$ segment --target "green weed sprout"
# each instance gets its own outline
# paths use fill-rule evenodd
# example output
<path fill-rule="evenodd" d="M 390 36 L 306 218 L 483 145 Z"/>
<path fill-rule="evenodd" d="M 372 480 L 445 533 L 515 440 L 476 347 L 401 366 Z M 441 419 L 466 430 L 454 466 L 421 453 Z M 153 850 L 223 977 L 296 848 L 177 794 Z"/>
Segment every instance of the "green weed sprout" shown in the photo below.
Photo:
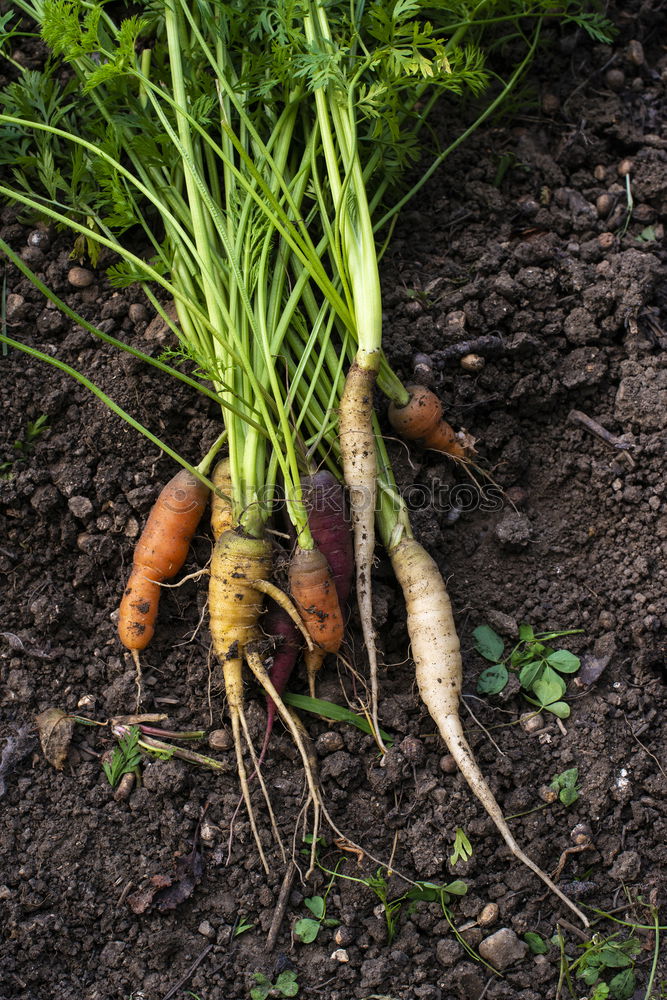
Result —
<path fill-rule="evenodd" d="M 500 693 L 506 686 L 512 673 L 517 675 L 524 698 L 539 710 L 545 710 L 562 719 L 569 717 L 571 708 L 563 699 L 568 684 L 562 675 L 568 676 L 577 672 L 581 664 L 577 656 L 567 650 L 554 648 L 546 643 L 564 636 L 581 633 L 582 629 L 535 633 L 531 625 L 521 625 L 519 632 L 519 641 L 506 655 L 504 641 L 490 626 L 484 625 L 473 630 L 476 651 L 485 659 L 491 661 L 493 665 L 483 670 L 478 679 L 477 693 L 491 695 Z"/>

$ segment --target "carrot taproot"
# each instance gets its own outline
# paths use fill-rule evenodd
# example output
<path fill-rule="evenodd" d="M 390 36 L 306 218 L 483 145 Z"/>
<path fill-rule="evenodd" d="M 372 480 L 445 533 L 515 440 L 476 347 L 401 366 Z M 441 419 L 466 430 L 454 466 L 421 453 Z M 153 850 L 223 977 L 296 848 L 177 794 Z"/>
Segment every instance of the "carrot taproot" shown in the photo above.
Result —
<path fill-rule="evenodd" d="M 466 459 L 469 455 L 464 438 L 455 432 L 443 416 L 444 409 L 441 400 L 427 386 L 415 384 L 405 386 L 411 397 L 406 405 L 400 406 L 393 402 L 389 405 L 388 418 L 393 428 L 401 437 L 414 442 L 421 447 L 443 452 L 457 459 Z"/>
<path fill-rule="evenodd" d="M 138 653 L 147 647 L 153 637 L 160 596 L 160 583 L 173 577 L 182 567 L 187 557 L 189 547 L 206 505 L 209 489 L 187 470 L 181 470 L 164 486 L 151 510 L 143 531 L 135 547 L 133 558 L 133 567 L 120 604 L 118 627 L 120 640 L 132 653 L 139 672 Z"/>
<path fill-rule="evenodd" d="M 275 704 L 278 712 L 286 722 L 301 755 L 316 814 L 315 827 L 319 824 L 319 799 L 303 742 L 283 702 L 268 676 L 260 657 L 253 647 L 261 636 L 260 617 L 262 611 L 264 594 L 269 594 L 304 629 L 295 610 L 282 592 L 269 581 L 272 567 L 272 550 L 268 540 L 244 536 L 236 531 L 225 531 L 216 542 L 212 555 L 209 586 L 209 622 L 214 651 L 221 664 L 231 723 L 240 785 L 260 859 L 268 873 L 268 866 L 251 802 L 248 779 L 243 756 L 242 734 L 249 749 L 269 812 L 276 840 L 283 850 L 270 801 L 248 730 L 244 709 L 242 664 L 245 660 Z"/>
<path fill-rule="evenodd" d="M 265 580 L 271 575 L 272 563 L 270 544 L 264 539 L 248 538 L 229 530 L 222 533 L 214 546 L 211 563 L 209 586 L 209 624 L 214 651 L 221 665 L 231 724 L 241 790 L 259 855 L 265 870 L 269 870 L 251 802 L 246 769 L 243 755 L 242 732 L 247 737 L 244 708 L 243 685 L 243 656 L 246 645 L 261 635 L 259 621 L 263 606 L 263 594 L 255 585 L 256 581 Z"/>
<path fill-rule="evenodd" d="M 372 421 L 373 407 L 373 391 L 376 380 L 376 371 L 371 367 L 363 367 L 355 362 L 348 371 L 339 407 L 339 441 L 344 480 L 349 492 L 353 532 L 356 581 L 356 594 L 364 642 L 369 662 L 371 685 L 371 712 L 376 738 L 382 747 L 382 741 L 379 732 L 378 705 L 378 666 L 374 627 L 372 617 L 372 593 L 371 576 L 375 545 L 375 513 L 377 496 L 375 438 Z"/>
<path fill-rule="evenodd" d="M 516 841 L 464 735 L 459 713 L 459 701 L 462 683 L 462 665 L 459 640 L 456 632 L 450 600 L 437 564 L 414 538 L 404 536 L 389 551 L 393 568 L 404 595 L 407 612 L 407 624 L 416 671 L 416 678 L 421 697 L 464 778 L 496 826 L 512 854 L 542 879 L 549 888 L 588 926 L 588 920 L 578 907 L 560 890 L 543 870 L 525 854 Z"/>
<path fill-rule="evenodd" d="M 301 480 L 302 496 L 308 515 L 308 523 L 314 542 L 329 564 L 341 612 L 343 614 L 354 576 L 354 557 L 353 544 L 343 488 L 335 477 L 326 470 L 322 470 Z M 316 676 L 326 656 L 326 651 L 317 645 L 313 650 L 306 653 L 305 661 L 310 693 L 314 698 Z"/>

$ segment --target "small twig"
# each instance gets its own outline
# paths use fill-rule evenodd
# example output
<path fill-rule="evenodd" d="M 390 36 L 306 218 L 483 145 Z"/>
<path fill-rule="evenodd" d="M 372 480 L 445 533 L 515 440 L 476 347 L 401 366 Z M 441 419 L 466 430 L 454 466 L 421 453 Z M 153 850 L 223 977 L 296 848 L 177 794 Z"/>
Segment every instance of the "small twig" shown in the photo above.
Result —
<path fill-rule="evenodd" d="M 473 720 L 479 727 L 487 737 L 501 757 L 507 756 L 506 755 L 492 737 L 488 729 L 481 723 L 467 703 L 466 698 L 462 696 L 461 700 Z"/>
<path fill-rule="evenodd" d="M 581 426 L 586 430 L 610 446 L 618 450 L 627 451 L 634 446 L 609 432 L 596 421 L 579 410 L 573 409 L 568 414 L 568 422 Z"/>
<path fill-rule="evenodd" d="M 589 940 L 589 936 L 582 930 L 565 919 L 559 917 L 557 921 L 557 925 L 569 931 L 582 941 L 586 942 Z"/>
<path fill-rule="evenodd" d="M 641 742 L 636 734 L 633 730 L 627 717 L 624 714 L 624 719 L 634 739 L 645 752 L 653 759 L 663 776 L 667 778 L 667 773 L 656 756 Z"/>
<path fill-rule="evenodd" d="M 176 983 L 161 1000 L 171 1000 L 180 990 L 191 977 L 202 962 L 213 948 L 213 943 L 209 943 L 203 950 L 183 976 L 180 981 Z"/>
<path fill-rule="evenodd" d="M 283 921 L 297 868 L 294 861 L 290 861 L 283 880 L 266 941 L 266 950 L 270 952 L 274 949 L 276 944 L 278 935 Z"/>
<path fill-rule="evenodd" d="M 490 988 L 491 984 L 496 981 L 492 976 L 487 982 L 484 987 L 480 995 L 479 996 L 479 1000 L 483 1000 L 484 997 Z"/>
<path fill-rule="evenodd" d="M 126 899 L 128 894 L 134 883 L 131 879 L 126 884 L 121 893 L 117 901 L 116 906 L 120 907 Z"/>

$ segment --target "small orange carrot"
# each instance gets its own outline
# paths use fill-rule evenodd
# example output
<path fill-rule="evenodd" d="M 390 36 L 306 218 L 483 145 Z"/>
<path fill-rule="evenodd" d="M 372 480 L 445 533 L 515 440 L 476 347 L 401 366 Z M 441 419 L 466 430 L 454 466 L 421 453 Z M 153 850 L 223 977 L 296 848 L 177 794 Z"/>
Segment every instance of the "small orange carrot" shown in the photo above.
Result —
<path fill-rule="evenodd" d="M 409 385 L 405 388 L 410 394 L 410 401 L 405 406 L 398 406 L 392 402 L 389 407 L 388 416 L 392 426 L 400 436 L 415 443 L 424 448 L 440 451 L 458 459 L 469 458 L 469 453 L 459 436 L 443 418 L 443 405 L 436 395 L 424 385 Z"/>
<path fill-rule="evenodd" d="M 164 487 L 151 510 L 145 527 L 135 547 L 132 571 L 120 605 L 118 630 L 121 643 L 134 654 L 146 648 L 153 636 L 160 595 L 160 583 L 174 576 L 182 567 L 187 557 L 190 544 L 205 508 L 209 492 L 207 487 L 187 470 L 181 470 Z"/>
<path fill-rule="evenodd" d="M 312 640 L 326 653 L 336 653 L 342 643 L 344 632 L 344 623 L 331 570 L 325 556 L 316 548 L 308 550 L 298 548 L 292 558 L 289 569 L 289 580 L 290 592 L 297 606 L 304 624 Z"/>

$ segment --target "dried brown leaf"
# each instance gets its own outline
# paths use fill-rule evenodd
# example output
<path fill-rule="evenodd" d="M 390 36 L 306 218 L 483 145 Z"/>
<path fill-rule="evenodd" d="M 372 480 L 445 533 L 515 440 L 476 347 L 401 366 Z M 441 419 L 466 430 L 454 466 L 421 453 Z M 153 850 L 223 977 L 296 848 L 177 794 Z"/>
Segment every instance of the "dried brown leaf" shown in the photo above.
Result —
<path fill-rule="evenodd" d="M 57 770 L 62 770 L 65 762 L 74 731 L 74 720 L 59 708 L 49 708 L 36 717 L 36 723 L 43 753 L 50 764 Z"/>
<path fill-rule="evenodd" d="M 177 858 L 174 877 L 167 875 L 153 875 L 147 887 L 127 897 L 127 902 L 135 914 L 143 914 L 151 905 L 162 911 L 174 909 L 190 897 L 203 875 L 203 859 L 196 843 L 190 854 Z"/>

